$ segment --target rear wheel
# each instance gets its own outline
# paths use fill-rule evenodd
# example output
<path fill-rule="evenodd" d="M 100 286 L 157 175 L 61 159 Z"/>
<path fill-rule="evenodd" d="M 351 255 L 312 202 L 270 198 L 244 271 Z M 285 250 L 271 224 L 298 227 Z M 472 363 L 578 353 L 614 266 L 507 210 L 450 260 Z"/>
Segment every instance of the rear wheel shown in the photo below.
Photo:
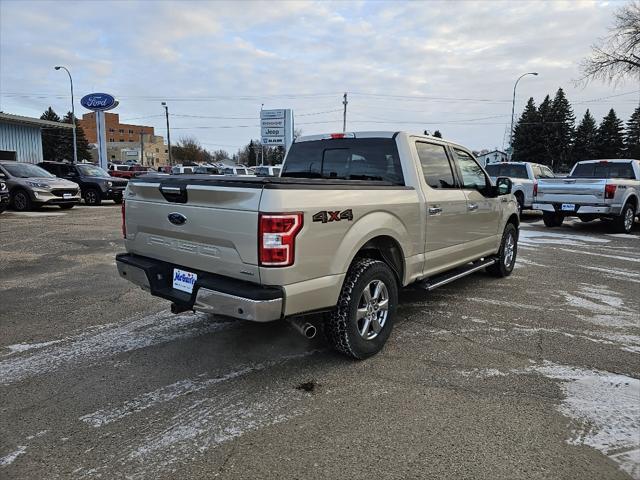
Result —
<path fill-rule="evenodd" d="M 328 317 L 325 328 L 328 340 L 334 349 L 355 359 L 365 359 L 379 352 L 383 347 L 390 335 L 393 325 L 398 295 L 397 283 L 393 271 L 383 262 L 367 258 L 356 260 L 350 268 L 345 279 L 336 308 Z"/>
<path fill-rule="evenodd" d="M 543 211 L 543 221 L 545 225 L 550 228 L 554 227 L 558 227 L 562 225 L 564 219 L 563 215 L 557 212 L 551 212 Z"/>
<path fill-rule="evenodd" d="M 100 191 L 94 188 L 88 188 L 84 193 L 84 200 L 86 205 L 92 206 L 96 206 L 101 204 L 101 198 Z"/>
<path fill-rule="evenodd" d="M 498 277 L 505 277 L 511 274 L 515 265 L 517 254 L 517 247 L 518 233 L 516 228 L 512 223 L 508 223 L 505 228 L 502 239 L 500 249 L 498 253 L 498 261 L 492 265 L 486 268 L 486 271 L 491 274 Z"/>
<path fill-rule="evenodd" d="M 522 193 L 523 192 L 516 192 L 515 194 L 516 202 L 517 200 L 518 213 L 521 217 L 524 206 L 524 197 Z"/>
<path fill-rule="evenodd" d="M 619 233 L 630 233 L 633 227 L 634 220 L 635 216 L 635 206 L 631 202 L 627 202 L 624 206 L 620 215 L 615 217 L 612 225 L 614 230 Z"/>
<path fill-rule="evenodd" d="M 32 209 L 33 203 L 29 195 L 26 191 L 22 190 L 18 190 L 13 193 L 11 201 L 13 208 L 17 211 L 27 211 Z"/>

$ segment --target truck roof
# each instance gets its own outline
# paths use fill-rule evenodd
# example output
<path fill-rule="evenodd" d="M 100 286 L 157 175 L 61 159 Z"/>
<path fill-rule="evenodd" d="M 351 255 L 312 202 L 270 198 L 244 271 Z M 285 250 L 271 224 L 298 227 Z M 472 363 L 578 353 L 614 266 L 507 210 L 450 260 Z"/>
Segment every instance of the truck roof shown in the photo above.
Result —
<path fill-rule="evenodd" d="M 351 132 L 327 133 L 321 134 L 302 136 L 296 139 L 294 143 L 304 142 L 309 141 L 326 140 L 334 138 L 393 138 L 399 134 L 403 134 L 411 137 L 415 137 L 427 139 L 431 141 L 435 140 L 440 142 L 459 147 L 466 150 L 468 149 L 460 144 L 452 141 L 430 135 L 421 134 L 404 131 L 353 131 Z"/>
<path fill-rule="evenodd" d="M 579 163 L 593 163 L 606 162 L 610 162 L 614 163 L 640 161 L 636 159 L 597 159 L 595 160 L 585 160 L 577 162 Z"/>

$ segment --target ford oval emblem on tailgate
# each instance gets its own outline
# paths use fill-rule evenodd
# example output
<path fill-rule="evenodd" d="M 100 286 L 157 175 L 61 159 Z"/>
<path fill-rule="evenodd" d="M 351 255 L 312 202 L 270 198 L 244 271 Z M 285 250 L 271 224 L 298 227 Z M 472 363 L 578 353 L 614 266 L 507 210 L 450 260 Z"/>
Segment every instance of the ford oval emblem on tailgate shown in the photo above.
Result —
<path fill-rule="evenodd" d="M 172 224 L 177 225 L 183 225 L 187 220 L 187 218 L 183 215 L 181 213 L 173 212 L 168 215 L 168 219 Z"/>

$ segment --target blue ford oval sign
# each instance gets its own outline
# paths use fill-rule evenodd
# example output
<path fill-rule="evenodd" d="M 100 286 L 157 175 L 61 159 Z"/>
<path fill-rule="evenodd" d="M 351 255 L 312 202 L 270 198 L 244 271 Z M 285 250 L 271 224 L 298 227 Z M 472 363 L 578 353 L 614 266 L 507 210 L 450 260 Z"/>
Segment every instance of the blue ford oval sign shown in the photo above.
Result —
<path fill-rule="evenodd" d="M 179 213 L 175 212 L 168 214 L 168 219 L 172 224 L 177 225 L 183 225 L 187 220 L 187 218 L 183 215 Z"/>
<path fill-rule="evenodd" d="M 81 105 L 90 110 L 97 111 L 104 111 L 109 110 L 115 108 L 118 104 L 118 102 L 112 95 L 104 93 L 94 93 L 83 96 L 80 102 Z"/>

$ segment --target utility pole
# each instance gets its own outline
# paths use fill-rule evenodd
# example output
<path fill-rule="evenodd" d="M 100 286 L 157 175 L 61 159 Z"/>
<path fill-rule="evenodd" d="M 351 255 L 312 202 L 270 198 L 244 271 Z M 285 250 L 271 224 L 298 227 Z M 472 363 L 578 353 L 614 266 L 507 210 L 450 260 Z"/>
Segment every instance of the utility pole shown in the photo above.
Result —
<path fill-rule="evenodd" d="M 144 142 L 143 137 L 144 133 L 142 129 L 140 132 L 140 159 L 141 165 L 145 166 L 144 165 L 145 163 L 144 160 Z"/>
<path fill-rule="evenodd" d="M 346 132 L 346 124 L 347 108 L 348 102 L 347 97 L 347 93 L 345 92 L 343 96 L 343 102 L 342 102 L 344 107 L 343 114 L 343 133 Z"/>
<path fill-rule="evenodd" d="M 165 110 L 166 120 L 167 133 L 168 153 L 168 157 L 169 165 L 173 166 L 172 159 L 171 145 L 170 136 L 169 115 L 168 107 L 166 103 L 167 102 L 163 102 L 161 103 Z"/>

